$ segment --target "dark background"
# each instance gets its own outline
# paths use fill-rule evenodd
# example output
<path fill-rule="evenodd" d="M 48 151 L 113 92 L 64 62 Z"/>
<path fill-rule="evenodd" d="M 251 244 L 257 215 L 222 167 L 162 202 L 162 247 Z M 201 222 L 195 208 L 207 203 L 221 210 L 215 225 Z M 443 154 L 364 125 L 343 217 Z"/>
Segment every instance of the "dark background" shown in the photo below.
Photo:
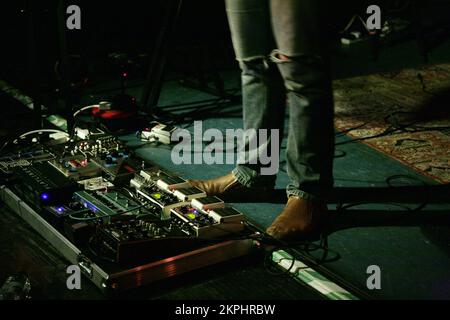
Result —
<path fill-rule="evenodd" d="M 115 63 L 107 56 L 112 53 L 125 53 L 134 60 L 136 67 L 131 77 L 143 76 L 147 70 L 148 58 L 155 46 L 156 39 L 161 26 L 168 0 L 136 1 L 79 1 L 65 3 L 79 5 L 81 9 L 81 30 L 66 30 L 68 52 L 71 56 L 72 81 L 76 81 L 86 75 L 92 80 L 113 72 Z M 28 88 L 29 68 L 33 62 L 42 89 L 57 85 L 58 76 L 55 72 L 55 65 L 59 60 L 56 10 L 58 1 L 21 1 L 3 2 L 1 12 L 3 57 L 0 62 L 1 78 L 24 89 Z M 171 56 L 168 62 L 168 68 L 178 70 L 188 63 L 183 60 L 191 47 L 200 45 L 208 48 L 208 54 L 216 60 L 221 68 L 236 68 L 228 29 L 223 0 L 184 0 L 179 18 L 170 47 Z M 329 1 L 328 10 L 333 13 L 331 21 L 324 21 L 329 25 L 331 33 L 341 29 L 354 13 L 363 14 L 367 6 L 366 1 Z M 34 51 L 30 38 L 30 34 L 34 34 Z M 33 23 L 30 27 L 30 13 Z"/>

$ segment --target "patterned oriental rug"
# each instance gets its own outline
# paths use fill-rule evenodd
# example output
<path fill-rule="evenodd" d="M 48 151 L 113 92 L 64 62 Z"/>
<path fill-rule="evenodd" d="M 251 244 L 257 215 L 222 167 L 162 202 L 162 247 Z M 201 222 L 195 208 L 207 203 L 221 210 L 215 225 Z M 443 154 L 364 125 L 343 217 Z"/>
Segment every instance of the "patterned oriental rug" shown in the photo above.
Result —
<path fill-rule="evenodd" d="M 401 162 L 409 167 L 442 183 L 450 183 L 450 64 L 443 64 L 411 69 L 406 69 L 398 72 L 386 74 L 377 74 L 334 81 L 335 109 L 335 126 L 338 131 L 366 144 L 391 157 Z"/>

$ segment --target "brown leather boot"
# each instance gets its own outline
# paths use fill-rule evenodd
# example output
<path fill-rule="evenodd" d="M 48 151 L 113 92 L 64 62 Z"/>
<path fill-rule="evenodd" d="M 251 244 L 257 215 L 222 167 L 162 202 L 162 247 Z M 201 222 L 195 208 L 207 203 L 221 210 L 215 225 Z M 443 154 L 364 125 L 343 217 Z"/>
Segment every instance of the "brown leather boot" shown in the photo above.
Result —
<path fill-rule="evenodd" d="M 321 229 L 323 227 L 327 217 L 327 206 L 324 204 L 320 204 L 295 196 L 290 196 L 284 209 L 278 217 L 274 221 L 270 227 L 265 231 L 270 235 L 276 239 L 286 241 L 307 239 L 313 236 L 317 236 Z"/>
<path fill-rule="evenodd" d="M 273 195 L 274 190 L 273 187 L 263 187 L 257 186 L 249 188 L 241 184 L 231 171 L 229 174 L 219 177 L 207 180 L 187 180 L 191 185 L 205 191 L 208 196 L 219 196 L 224 200 L 234 202 L 242 202 L 240 201 L 249 202 L 266 200 Z"/>
<path fill-rule="evenodd" d="M 191 185 L 205 191 L 208 196 L 215 196 L 220 195 L 226 192 L 235 188 L 245 188 L 243 185 L 239 183 L 237 179 L 231 171 L 230 173 L 224 176 L 219 177 L 207 180 L 187 180 Z"/>

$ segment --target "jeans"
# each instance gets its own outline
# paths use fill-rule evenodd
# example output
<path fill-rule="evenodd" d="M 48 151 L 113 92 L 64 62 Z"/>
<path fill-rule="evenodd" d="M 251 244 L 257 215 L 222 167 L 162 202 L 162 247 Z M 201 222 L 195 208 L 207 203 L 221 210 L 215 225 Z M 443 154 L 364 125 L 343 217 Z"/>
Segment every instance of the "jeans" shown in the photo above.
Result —
<path fill-rule="evenodd" d="M 323 192 L 333 186 L 332 165 L 334 150 L 333 105 L 332 90 L 326 35 L 324 26 L 328 20 L 324 15 L 327 3 L 323 0 L 225 0 L 226 8 L 234 49 L 241 71 L 244 129 L 280 129 L 280 141 L 283 137 L 284 119 L 286 100 L 289 113 L 289 127 L 286 154 L 287 173 L 290 180 L 287 189 L 287 196 L 298 196 L 312 200 L 321 198 Z M 251 164 L 243 162 L 237 165 L 233 172 L 240 183 L 249 187 L 260 184 L 275 184 L 276 176 L 261 176 L 260 171 L 260 164 Z M 251 154 L 258 154 L 259 150 Z"/>

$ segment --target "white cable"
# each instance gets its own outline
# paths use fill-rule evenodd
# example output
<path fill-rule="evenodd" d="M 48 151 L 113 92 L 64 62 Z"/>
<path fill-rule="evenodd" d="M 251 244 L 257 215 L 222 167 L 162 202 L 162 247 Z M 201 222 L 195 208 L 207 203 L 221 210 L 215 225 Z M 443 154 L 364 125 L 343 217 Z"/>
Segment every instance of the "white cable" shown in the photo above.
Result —
<path fill-rule="evenodd" d="M 50 133 L 62 133 L 68 136 L 70 135 L 68 133 L 61 130 L 55 129 L 39 129 L 37 130 L 33 130 L 25 133 L 19 136 L 19 138 L 22 138 L 31 134 L 37 133 L 41 133 L 45 132 Z"/>
<path fill-rule="evenodd" d="M 97 108 L 95 107 L 99 108 L 101 106 L 98 104 L 94 104 L 96 105 L 91 105 L 83 107 L 75 112 L 73 115 L 73 117 L 75 117 L 80 113 L 88 109 Z"/>
<path fill-rule="evenodd" d="M 339 31 L 340 34 L 342 34 L 346 32 L 353 24 L 356 20 L 357 19 L 359 19 L 362 24 L 367 31 L 370 32 L 370 31 L 367 26 L 365 21 L 358 15 L 354 15 L 349 22 L 345 27 L 343 30 Z"/>
<path fill-rule="evenodd" d="M 349 29 L 356 19 L 357 17 L 357 15 L 354 15 L 343 29 L 340 31 L 338 32 L 341 34 L 345 32 Z"/>

